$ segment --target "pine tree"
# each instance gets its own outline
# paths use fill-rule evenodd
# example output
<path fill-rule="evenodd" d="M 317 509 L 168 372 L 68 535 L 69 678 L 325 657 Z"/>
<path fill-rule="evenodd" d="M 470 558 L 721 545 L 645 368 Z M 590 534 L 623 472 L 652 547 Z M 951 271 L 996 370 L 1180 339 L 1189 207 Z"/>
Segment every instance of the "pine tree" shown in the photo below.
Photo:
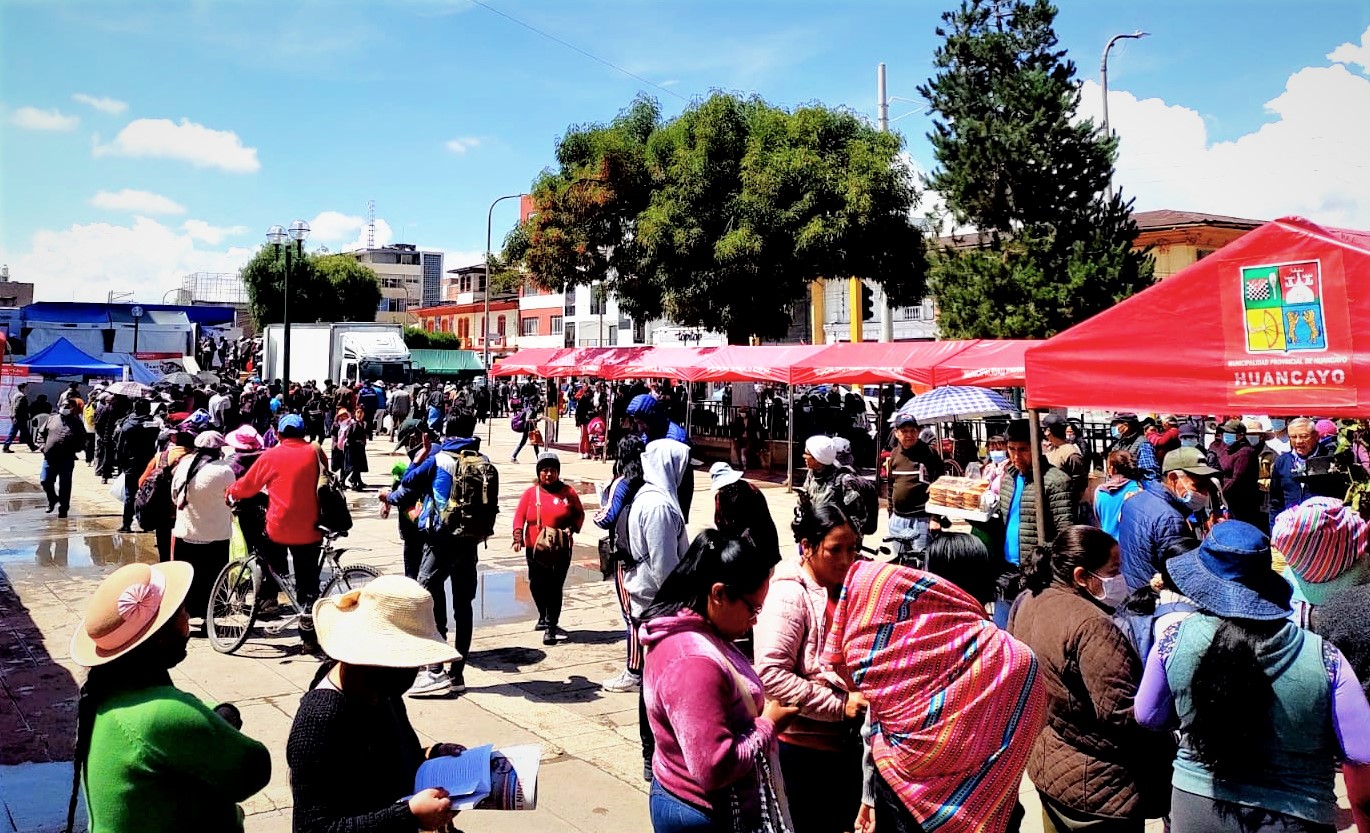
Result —
<path fill-rule="evenodd" d="M 925 181 L 942 196 L 956 225 L 975 227 L 980 232 L 933 255 L 929 282 L 939 307 L 939 327 L 944 337 L 1046 338 L 1108 307 L 1152 283 L 1152 258 L 1131 248 L 1138 231 L 1131 217 L 1131 201 L 1116 193 L 1110 200 L 1102 196 L 1112 177 L 1117 144 L 1090 120 L 1077 118 L 1080 94 L 1075 67 L 1058 44 L 1053 25 L 1057 10 L 1046 0 L 966 0 L 957 11 L 945 13 L 936 34 L 945 40 L 935 54 L 936 75 L 920 89 L 935 114 L 931 141 L 938 166 Z"/>

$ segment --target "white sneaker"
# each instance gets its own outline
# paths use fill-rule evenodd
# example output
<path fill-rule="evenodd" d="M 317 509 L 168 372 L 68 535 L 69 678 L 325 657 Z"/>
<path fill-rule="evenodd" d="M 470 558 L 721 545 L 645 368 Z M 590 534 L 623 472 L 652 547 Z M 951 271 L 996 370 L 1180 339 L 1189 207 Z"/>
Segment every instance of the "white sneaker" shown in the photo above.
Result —
<path fill-rule="evenodd" d="M 413 685 L 407 692 L 407 696 L 426 696 L 444 694 L 450 691 L 453 686 L 452 681 L 446 672 L 423 669 L 418 674 Z"/>
<path fill-rule="evenodd" d="M 641 677 L 630 672 L 625 669 L 618 676 L 601 682 L 600 686 L 602 690 L 610 692 L 634 692 L 639 690 L 641 686 Z"/>

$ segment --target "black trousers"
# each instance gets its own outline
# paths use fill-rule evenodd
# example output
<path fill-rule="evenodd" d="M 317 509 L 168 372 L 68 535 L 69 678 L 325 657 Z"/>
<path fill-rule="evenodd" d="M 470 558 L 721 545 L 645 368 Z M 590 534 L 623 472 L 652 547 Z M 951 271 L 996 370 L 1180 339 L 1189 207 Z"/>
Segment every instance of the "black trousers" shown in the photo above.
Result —
<path fill-rule="evenodd" d="M 229 540 L 204 543 L 192 543 L 177 539 L 173 543 L 174 560 L 190 563 L 195 572 L 184 605 L 189 616 L 193 618 L 206 617 L 210 594 L 214 582 L 229 560 Z"/>
<path fill-rule="evenodd" d="M 526 554 L 530 591 L 540 617 L 545 619 L 550 631 L 558 624 L 563 604 L 564 587 L 570 564 L 570 555 L 550 565 L 542 563 L 536 558 L 532 547 L 526 547 Z"/>
<path fill-rule="evenodd" d="M 795 833 L 841 833 L 851 829 L 860 809 L 862 793 L 862 742 L 857 732 L 852 732 L 844 749 L 835 751 L 815 749 L 783 742 L 779 742 L 779 762 Z"/>
<path fill-rule="evenodd" d="M 462 678 L 466 659 L 470 651 L 473 632 L 474 600 L 477 589 L 477 542 L 473 539 L 462 539 L 440 534 L 424 534 L 422 556 L 416 579 L 433 596 L 435 621 L 439 632 L 445 640 L 449 631 L 445 583 L 450 583 L 452 600 L 451 628 L 455 647 L 461 656 L 450 665 L 453 677 Z"/>
<path fill-rule="evenodd" d="M 269 537 L 261 540 L 260 553 L 278 574 L 288 575 L 287 551 L 293 566 L 297 600 L 306 613 L 312 610 L 313 602 L 318 598 L 320 590 L 319 558 L 321 543 L 287 546 L 271 541 Z M 264 572 L 261 592 L 264 599 L 274 599 L 280 589 L 269 573 Z"/>

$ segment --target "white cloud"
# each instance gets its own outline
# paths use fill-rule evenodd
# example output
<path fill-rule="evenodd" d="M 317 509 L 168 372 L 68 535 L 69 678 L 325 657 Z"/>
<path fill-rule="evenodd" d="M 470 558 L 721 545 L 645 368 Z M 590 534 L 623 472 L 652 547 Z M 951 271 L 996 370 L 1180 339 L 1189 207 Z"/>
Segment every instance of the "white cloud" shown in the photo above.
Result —
<path fill-rule="evenodd" d="M 77 93 L 72 96 L 73 101 L 85 104 L 97 110 L 108 114 L 117 115 L 121 114 L 128 109 L 128 103 L 108 97 L 98 97 L 83 93 Z"/>
<path fill-rule="evenodd" d="M 1327 55 L 1328 60 L 1338 63 L 1358 64 L 1363 70 L 1370 70 L 1370 27 L 1363 33 L 1359 44 L 1351 43 L 1343 43 Z"/>
<path fill-rule="evenodd" d="M 237 236 L 246 233 L 249 229 L 245 226 L 240 225 L 232 226 L 215 226 L 201 220 L 189 219 L 182 224 L 181 229 L 185 234 L 193 240 L 206 243 L 210 245 L 219 245 L 225 238 Z"/>
<path fill-rule="evenodd" d="M 1370 79 L 1336 62 L 1330 66 L 1301 68 L 1288 77 L 1284 90 L 1264 105 L 1270 120 L 1253 131 L 1229 141 L 1212 142 L 1203 115 L 1188 107 L 1155 99 L 1139 99 L 1126 91 L 1109 91 L 1110 127 L 1121 137 L 1115 184 L 1135 198 L 1138 211 L 1165 208 L 1224 214 L 1267 220 L 1296 214 L 1324 224 L 1370 229 L 1370 167 L 1365 164 L 1364 137 L 1370 133 Z M 1083 86 L 1081 115 L 1099 120 L 1100 87 L 1088 80 Z M 1362 47 L 1345 44 L 1332 53 L 1348 61 L 1368 57 Z"/>
<path fill-rule="evenodd" d="M 216 168 L 235 173 L 252 173 L 260 169 L 256 148 L 246 147 L 234 132 L 211 129 L 183 118 L 179 123 L 166 119 L 137 119 L 123 128 L 110 144 L 100 144 L 97 138 L 93 148 L 93 156 L 119 156 L 175 159 L 189 162 L 196 167 Z"/>
<path fill-rule="evenodd" d="M 55 108 L 48 110 L 42 110 L 35 107 L 25 106 L 15 109 L 9 119 L 10 123 L 19 128 L 31 130 L 64 132 L 74 130 L 79 123 L 79 117 L 72 115 L 65 115 Z"/>
<path fill-rule="evenodd" d="M 183 276 L 195 272 L 237 272 L 255 253 L 255 247 L 234 247 L 223 249 L 200 247 L 193 236 L 142 216 L 125 225 L 102 223 L 77 224 L 62 230 L 41 230 L 32 236 L 27 250 L 0 250 L 0 261 L 9 264 L 13 279 L 34 282 L 36 301 L 103 300 L 109 291 L 132 292 L 138 301 L 158 302 L 168 290 L 180 287 Z"/>
<path fill-rule="evenodd" d="M 481 144 L 479 138 L 475 137 L 458 137 L 445 142 L 445 147 L 451 152 L 459 155 L 463 155 Z"/>
<path fill-rule="evenodd" d="M 99 191 L 89 200 L 90 204 L 96 207 L 114 211 L 122 211 L 138 214 L 182 214 L 186 211 L 185 207 L 165 196 L 145 191 L 125 188 L 117 192 Z"/>
<path fill-rule="evenodd" d="M 308 222 L 311 227 L 310 242 L 323 244 L 335 251 L 344 251 L 365 248 L 367 241 L 367 222 L 365 218 L 330 210 L 322 212 Z M 391 242 L 393 238 L 392 228 L 386 220 L 377 217 L 374 243 L 379 247 Z"/>
<path fill-rule="evenodd" d="M 484 251 L 475 250 L 444 250 L 444 270 L 451 270 L 457 268 L 482 264 L 484 260 Z"/>

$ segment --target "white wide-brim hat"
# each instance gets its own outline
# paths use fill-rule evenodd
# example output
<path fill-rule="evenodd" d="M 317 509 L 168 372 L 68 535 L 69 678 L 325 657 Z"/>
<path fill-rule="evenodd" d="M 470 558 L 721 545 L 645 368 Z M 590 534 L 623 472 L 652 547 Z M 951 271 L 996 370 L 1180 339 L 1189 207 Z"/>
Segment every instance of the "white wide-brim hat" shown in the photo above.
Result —
<path fill-rule="evenodd" d="M 318 641 L 329 658 L 349 664 L 399 668 L 414 668 L 457 660 L 462 655 L 444 641 L 435 624 L 432 595 L 415 580 L 399 575 L 385 575 L 374 579 L 363 587 L 338 596 L 320 599 L 314 604 L 313 617 Z"/>

